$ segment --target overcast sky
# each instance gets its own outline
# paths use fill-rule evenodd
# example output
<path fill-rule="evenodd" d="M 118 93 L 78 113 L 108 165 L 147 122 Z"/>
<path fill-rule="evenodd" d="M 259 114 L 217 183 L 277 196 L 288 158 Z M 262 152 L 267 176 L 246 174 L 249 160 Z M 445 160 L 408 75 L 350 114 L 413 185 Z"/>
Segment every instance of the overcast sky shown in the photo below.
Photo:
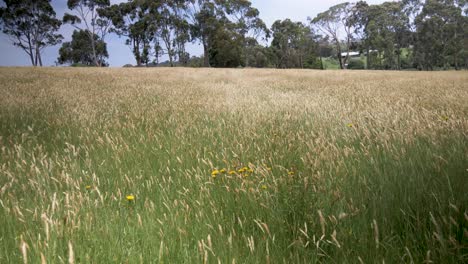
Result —
<path fill-rule="evenodd" d="M 331 6 L 339 3 L 346 2 L 345 0 L 252 0 L 252 5 L 260 10 L 260 16 L 265 22 L 270 27 L 275 20 L 289 18 L 294 21 L 299 21 L 306 22 L 308 17 L 313 17 L 317 14 L 326 10 Z M 128 63 L 135 64 L 133 56 L 129 47 L 125 45 L 125 39 L 111 34 L 106 40 L 108 47 L 109 57 L 108 61 L 111 66 L 119 67 Z M 0 32 L 0 66 L 29 66 L 30 62 L 26 53 L 22 50 L 13 46 L 6 35 Z M 60 45 L 47 48 L 43 53 L 43 60 L 44 66 L 49 66 L 53 65 L 57 58 Z M 68 12 L 66 5 L 66 0 L 52 0 L 52 4 L 55 9 L 58 18 L 62 17 L 64 12 Z M 73 29 L 70 25 L 66 25 L 61 28 L 60 33 L 65 37 L 64 41 L 70 41 Z M 188 45 L 188 52 L 192 55 L 202 55 L 202 47 L 197 43 Z M 378 4 L 384 2 L 383 0 L 366 0 L 370 4 Z M 125 2 L 122 0 L 111 0 L 111 3 Z"/>

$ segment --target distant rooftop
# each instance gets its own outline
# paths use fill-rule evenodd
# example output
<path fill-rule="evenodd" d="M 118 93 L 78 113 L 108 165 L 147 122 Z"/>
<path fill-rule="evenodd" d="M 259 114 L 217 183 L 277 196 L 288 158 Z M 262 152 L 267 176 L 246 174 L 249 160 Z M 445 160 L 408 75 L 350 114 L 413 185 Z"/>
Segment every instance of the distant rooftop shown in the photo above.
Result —
<path fill-rule="evenodd" d="M 358 52 L 349 52 L 349 55 L 348 52 L 344 52 L 340 54 L 342 55 L 340 56 L 344 57 L 348 56 L 348 55 L 352 57 L 354 56 L 358 56 L 361 54 Z"/>

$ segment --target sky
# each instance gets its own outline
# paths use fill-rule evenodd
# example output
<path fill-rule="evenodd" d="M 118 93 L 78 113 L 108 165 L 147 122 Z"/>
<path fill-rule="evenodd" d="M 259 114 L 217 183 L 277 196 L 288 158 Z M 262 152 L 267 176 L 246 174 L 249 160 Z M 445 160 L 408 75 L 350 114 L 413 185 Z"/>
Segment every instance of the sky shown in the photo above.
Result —
<path fill-rule="evenodd" d="M 257 8 L 260 12 L 260 17 L 264 20 L 269 28 L 276 20 L 289 18 L 294 21 L 307 22 L 307 17 L 314 17 L 319 13 L 338 3 L 346 2 L 346 0 L 251 0 L 253 7 Z M 125 45 L 125 38 L 120 38 L 116 35 L 110 34 L 106 39 L 109 56 L 108 61 L 111 67 L 120 67 L 127 63 L 135 64 L 135 62 L 129 46 Z M 30 61 L 26 53 L 21 49 L 12 45 L 8 36 L 0 32 L 0 66 L 30 66 Z M 54 66 L 58 56 L 58 51 L 61 45 L 46 48 L 42 54 L 42 58 L 44 66 Z M 52 0 L 52 4 L 57 14 L 57 18 L 61 18 L 65 12 L 71 12 L 67 9 L 66 0 Z M 187 51 L 192 55 L 200 56 L 203 52 L 201 45 L 197 43 L 192 43 L 187 46 Z M 68 25 L 61 26 L 60 32 L 64 37 L 64 41 L 70 41 L 74 28 Z M 385 0 L 366 0 L 370 4 L 380 4 Z M 112 5 L 126 0 L 111 0 Z M 166 59 L 164 56 L 161 61 Z"/>

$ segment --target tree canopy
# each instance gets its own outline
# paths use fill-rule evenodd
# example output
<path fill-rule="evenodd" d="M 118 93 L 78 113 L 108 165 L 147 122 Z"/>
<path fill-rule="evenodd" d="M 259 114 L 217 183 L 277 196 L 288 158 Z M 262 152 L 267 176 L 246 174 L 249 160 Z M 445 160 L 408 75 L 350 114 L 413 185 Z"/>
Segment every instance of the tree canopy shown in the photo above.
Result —
<path fill-rule="evenodd" d="M 66 13 L 63 18 L 63 22 L 71 25 L 77 29 L 88 34 L 88 39 L 89 39 L 92 58 L 96 66 L 102 66 L 103 57 L 99 57 L 98 46 L 97 48 L 98 43 L 95 42 L 95 34 L 103 41 L 104 41 L 110 27 L 110 21 L 105 17 L 99 14 L 100 10 L 109 6 L 111 2 L 108 0 L 67 0 L 67 7 L 77 15 Z"/>
<path fill-rule="evenodd" d="M 433 70 L 438 69 L 458 69 L 468 67 L 468 0 L 412 0 L 390 1 L 370 6 L 366 1 L 346 2 L 334 5 L 313 17 L 307 18 L 307 23 L 285 19 L 276 21 L 269 28 L 261 18 L 260 11 L 248 0 L 131 0 L 112 5 L 109 0 L 67 0 L 68 13 L 63 16 L 63 22 L 74 27 L 77 31 L 73 33 L 75 39 L 63 45 L 61 56 L 74 49 L 81 54 L 77 60 L 65 56 L 63 61 L 89 65 L 90 57 L 95 66 L 104 66 L 108 55 L 104 50 L 106 36 L 111 33 L 123 38 L 133 54 L 137 66 L 187 66 L 194 65 L 208 67 L 266 67 L 289 68 L 324 68 L 335 65 L 345 70 L 353 60 L 351 68 L 398 70 L 405 69 Z M 61 42 L 62 36 L 56 33 L 62 24 L 57 18 L 49 0 L 29 0 L 21 1 L 5 0 L 5 7 L 0 8 L 0 21 L 3 32 L 9 35 L 13 44 L 23 49 L 30 57 L 32 65 L 42 65 L 41 51 L 48 46 L 52 46 Z M 191 43 L 202 45 L 203 53 L 199 58 L 188 53 L 186 46 Z M 90 52 L 80 51 L 85 45 Z M 82 44 L 72 49 L 71 44 Z M 163 57 L 167 58 L 167 62 L 160 63 Z M 88 41 L 82 39 L 87 33 Z"/>
<path fill-rule="evenodd" d="M 60 20 L 56 19 L 56 14 L 50 3 L 50 0 L 26 0 L 22 1 L 10 0 L 4 0 L 5 6 L 0 8 L 0 25 L 3 32 L 9 36 L 12 43 L 26 52 L 30 59 L 33 66 L 42 66 L 41 52 L 47 47 L 59 44 L 64 37 L 56 33 L 59 29 L 61 25 Z"/>
<path fill-rule="evenodd" d="M 97 34 L 94 34 L 94 38 L 93 42 L 90 41 L 89 36 L 90 33 L 85 30 L 75 30 L 73 33 L 71 42 L 64 42 L 59 50 L 59 54 L 58 63 L 63 64 L 90 66 L 96 65 L 95 56 L 99 58 L 98 64 L 102 66 L 108 65 L 104 59 L 109 57 L 106 44 Z M 92 46 L 94 45 L 94 51 Z"/>

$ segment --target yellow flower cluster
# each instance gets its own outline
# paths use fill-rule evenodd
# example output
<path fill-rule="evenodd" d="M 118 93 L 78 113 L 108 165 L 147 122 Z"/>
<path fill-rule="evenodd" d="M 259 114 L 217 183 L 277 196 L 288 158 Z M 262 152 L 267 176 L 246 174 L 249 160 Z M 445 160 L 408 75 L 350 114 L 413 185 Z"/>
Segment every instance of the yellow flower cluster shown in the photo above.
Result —
<path fill-rule="evenodd" d="M 247 167 L 243 167 L 238 170 L 239 173 L 243 173 L 247 171 L 249 168 Z"/>
<path fill-rule="evenodd" d="M 219 170 L 217 169 L 213 169 L 211 173 L 211 177 L 214 179 L 215 177 L 216 179 L 219 174 L 224 174 L 233 175 L 240 174 L 244 176 L 244 177 L 248 177 L 250 173 L 251 174 L 255 172 L 254 171 L 253 169 L 246 166 L 245 166 L 235 170 L 237 169 L 230 169 L 228 170 L 225 168 Z"/>
<path fill-rule="evenodd" d="M 233 168 L 229 169 L 223 168 L 222 169 L 214 168 L 211 172 L 211 174 L 212 178 L 216 178 L 219 174 L 238 175 L 244 176 L 245 177 L 255 173 L 254 169 L 248 166 L 243 166 L 241 167 Z M 264 171 L 269 172 L 273 171 L 271 170 L 273 169 L 266 164 L 263 164 L 263 169 L 260 168 L 259 172 Z M 226 161 L 222 160 L 226 163 L 228 162 Z"/>
<path fill-rule="evenodd" d="M 272 172 L 272 168 L 266 164 L 263 164 L 257 167 L 251 166 L 241 166 L 222 168 L 216 167 L 211 170 L 211 176 L 213 181 L 223 174 L 228 177 L 220 178 L 224 181 L 225 180 L 229 180 L 240 179 L 242 188 L 244 188 L 253 192 L 262 192 L 269 193 L 270 187 L 267 176 Z M 291 168 L 285 172 L 290 176 L 295 175 L 295 170 Z M 228 161 L 223 160 L 224 164 L 228 164 Z"/>

